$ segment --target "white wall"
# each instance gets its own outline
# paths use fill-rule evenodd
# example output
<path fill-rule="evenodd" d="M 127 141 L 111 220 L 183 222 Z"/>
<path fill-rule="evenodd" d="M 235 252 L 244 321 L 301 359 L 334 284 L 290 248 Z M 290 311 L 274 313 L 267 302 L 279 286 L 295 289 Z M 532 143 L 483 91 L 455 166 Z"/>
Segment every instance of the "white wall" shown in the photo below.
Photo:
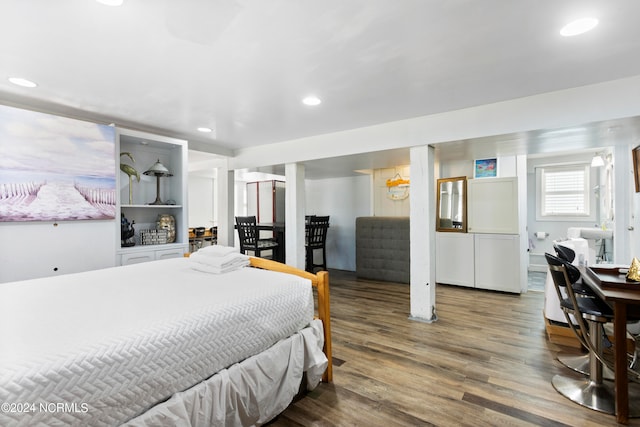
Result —
<path fill-rule="evenodd" d="M 214 179 L 210 178 L 194 176 L 189 176 L 188 183 L 188 210 L 189 214 L 188 223 L 188 227 L 204 227 L 208 228 L 214 226 Z"/>
<path fill-rule="evenodd" d="M 306 198 L 305 205 L 307 215 L 330 215 L 330 226 L 327 236 L 327 264 L 328 268 L 351 271 L 355 271 L 355 218 L 362 216 L 371 216 L 370 175 L 354 177 L 336 178 L 317 180 L 306 180 L 305 185 Z"/>
<path fill-rule="evenodd" d="M 410 196 L 402 200 L 393 200 L 388 197 L 388 188 L 386 184 L 388 179 L 394 180 L 398 175 L 403 179 L 409 179 L 410 173 L 410 166 L 397 166 L 393 168 L 377 169 L 373 171 L 374 210 L 373 215 L 378 216 L 409 216 Z"/>
<path fill-rule="evenodd" d="M 86 271 L 115 266 L 117 239 L 119 232 L 114 220 L 96 221 L 82 221 L 77 221 L 4 223 L 0 223 L 0 271 L 0 283 Z"/>
<path fill-rule="evenodd" d="M 535 158 L 529 158 L 527 164 L 527 224 L 530 247 L 530 270 L 546 270 L 545 252 L 554 254 L 553 241 L 567 238 L 567 228 L 572 227 L 593 227 L 600 222 L 599 210 L 599 200 L 592 191 L 591 207 L 596 213 L 596 220 L 576 221 L 578 220 L 564 221 L 553 220 L 549 221 L 537 221 L 536 216 L 537 203 L 536 198 L 536 182 L 535 166 L 582 162 L 590 162 L 594 154 L 589 152 L 562 156 Z M 599 169 L 592 168 L 590 173 L 591 183 L 590 188 L 594 188 L 599 182 Z M 539 240 L 535 235 L 536 232 L 547 232 L 547 237 Z"/>

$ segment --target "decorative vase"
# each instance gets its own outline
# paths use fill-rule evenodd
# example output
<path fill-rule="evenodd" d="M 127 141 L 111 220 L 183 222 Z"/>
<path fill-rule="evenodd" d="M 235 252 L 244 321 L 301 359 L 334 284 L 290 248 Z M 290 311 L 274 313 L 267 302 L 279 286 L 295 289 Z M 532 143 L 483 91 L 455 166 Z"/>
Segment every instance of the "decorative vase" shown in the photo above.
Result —
<path fill-rule="evenodd" d="M 173 215 L 165 214 L 159 214 L 158 216 L 156 225 L 158 230 L 167 230 L 167 243 L 174 243 L 176 239 L 176 232 L 175 219 Z"/>
<path fill-rule="evenodd" d="M 121 221 L 121 247 L 130 247 L 135 245 L 134 234 L 135 236 L 135 230 L 134 228 L 135 220 L 133 220 L 130 223 L 126 217 L 122 216 Z"/>

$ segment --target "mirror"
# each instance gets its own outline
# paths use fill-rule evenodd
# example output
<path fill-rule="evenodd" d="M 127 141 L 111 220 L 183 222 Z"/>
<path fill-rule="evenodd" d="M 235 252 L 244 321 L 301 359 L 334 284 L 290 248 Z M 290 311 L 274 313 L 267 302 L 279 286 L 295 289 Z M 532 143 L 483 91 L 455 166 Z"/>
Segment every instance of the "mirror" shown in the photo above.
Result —
<path fill-rule="evenodd" d="M 437 179 L 437 200 L 436 231 L 455 232 L 467 232 L 467 212 L 466 201 L 467 181 L 467 177 L 454 177 L 454 178 Z"/>

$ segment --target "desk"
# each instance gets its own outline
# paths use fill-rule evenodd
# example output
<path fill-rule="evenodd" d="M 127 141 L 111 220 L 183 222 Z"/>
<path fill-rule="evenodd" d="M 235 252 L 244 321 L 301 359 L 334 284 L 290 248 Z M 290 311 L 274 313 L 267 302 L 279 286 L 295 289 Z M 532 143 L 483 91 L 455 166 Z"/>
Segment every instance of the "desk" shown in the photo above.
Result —
<path fill-rule="evenodd" d="M 629 417 L 629 393 L 627 371 L 627 354 L 626 343 L 628 305 L 636 306 L 640 306 L 640 285 L 637 289 L 603 287 L 587 272 L 585 267 L 578 267 L 581 270 L 583 282 L 589 286 L 602 298 L 612 306 L 614 313 L 614 362 L 616 414 L 617 422 L 627 424 Z"/>

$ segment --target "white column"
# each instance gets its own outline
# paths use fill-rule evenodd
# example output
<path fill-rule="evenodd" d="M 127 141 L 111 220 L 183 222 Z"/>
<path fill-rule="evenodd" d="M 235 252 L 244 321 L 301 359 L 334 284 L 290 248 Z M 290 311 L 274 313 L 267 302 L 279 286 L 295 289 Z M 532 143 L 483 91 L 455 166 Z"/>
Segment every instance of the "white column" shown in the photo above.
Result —
<path fill-rule="evenodd" d="M 434 151 L 433 147 L 424 146 L 410 148 L 410 294 L 410 319 L 425 322 L 432 322 L 437 320 L 435 307 L 435 204 Z"/>
<path fill-rule="evenodd" d="M 285 203 L 285 220 L 286 264 L 301 269 L 305 269 L 305 176 L 304 165 L 295 163 L 290 163 L 285 165 L 285 178 L 286 182 Z"/>
<path fill-rule="evenodd" d="M 217 174 L 215 194 L 215 205 L 217 205 L 218 223 L 218 244 L 226 246 L 234 246 L 234 187 L 235 175 L 233 170 L 229 170 L 227 166 L 217 167 Z"/>
<path fill-rule="evenodd" d="M 633 176 L 633 167 L 631 153 L 632 147 L 625 145 L 614 146 L 613 153 L 613 161 L 614 165 L 609 173 L 613 173 L 612 179 L 613 183 L 612 196 L 614 205 L 613 209 L 614 213 L 613 248 L 613 262 L 617 264 L 630 265 L 634 256 L 638 257 L 638 253 L 632 250 L 634 249 L 632 238 L 636 236 L 634 220 L 633 205 L 632 201 L 635 197 L 635 184 Z M 601 219 L 606 218 L 606 212 L 601 212 Z M 600 189 L 607 187 L 601 181 Z M 599 197 L 604 197 L 603 191 Z M 607 161 L 606 166 L 610 167 Z M 610 240 L 606 243 L 610 244 Z"/>
<path fill-rule="evenodd" d="M 516 155 L 516 173 L 518 181 L 518 221 L 520 272 L 519 280 L 520 282 L 520 289 L 522 293 L 526 293 L 528 288 L 528 278 L 529 256 L 528 247 L 529 247 L 527 227 L 528 220 L 527 211 L 527 201 L 528 203 L 527 190 L 528 186 L 527 179 L 527 155 Z"/>

